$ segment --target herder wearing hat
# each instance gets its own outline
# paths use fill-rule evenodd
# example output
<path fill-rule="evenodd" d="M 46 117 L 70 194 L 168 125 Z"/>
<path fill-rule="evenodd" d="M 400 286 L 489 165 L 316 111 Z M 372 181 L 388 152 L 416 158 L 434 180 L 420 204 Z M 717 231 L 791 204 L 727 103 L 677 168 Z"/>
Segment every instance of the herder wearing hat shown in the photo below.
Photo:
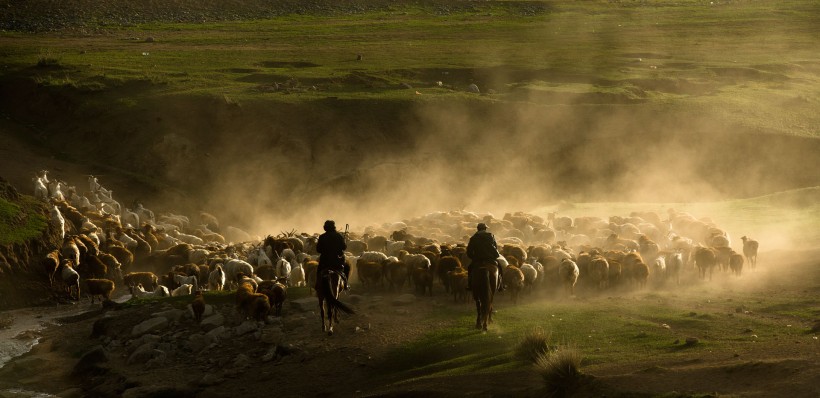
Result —
<path fill-rule="evenodd" d="M 346 248 L 345 238 L 336 230 L 336 226 L 334 220 L 326 220 L 323 227 L 325 232 L 319 236 L 316 249 L 320 255 L 317 270 L 317 284 L 316 288 L 318 291 L 318 284 L 324 271 L 330 269 L 337 271 L 341 271 L 344 278 L 345 290 L 349 289 L 348 280 L 349 279 L 350 267 L 345 261 L 344 252 Z"/>
<path fill-rule="evenodd" d="M 503 271 L 503 267 L 499 264 L 497 260 L 500 256 L 494 236 L 488 231 L 486 223 L 479 223 L 477 226 L 477 231 L 470 239 L 467 248 L 467 256 L 472 260 L 468 268 L 468 277 L 467 290 L 469 290 L 471 285 L 471 280 L 472 270 L 476 265 L 481 264 L 494 263 L 498 268 L 498 276 L 499 284 L 498 291 L 504 291 L 503 283 L 500 283 Z"/>

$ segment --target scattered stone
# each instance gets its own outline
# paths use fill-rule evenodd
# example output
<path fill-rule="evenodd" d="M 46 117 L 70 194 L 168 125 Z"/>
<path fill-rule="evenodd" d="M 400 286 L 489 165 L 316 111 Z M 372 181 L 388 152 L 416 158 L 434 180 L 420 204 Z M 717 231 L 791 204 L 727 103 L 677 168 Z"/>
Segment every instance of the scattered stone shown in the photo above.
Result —
<path fill-rule="evenodd" d="M 245 368 L 250 367 L 251 363 L 250 359 L 247 355 L 243 354 L 238 354 L 236 358 L 234 360 L 233 366 L 236 368 Z"/>
<path fill-rule="evenodd" d="M 473 93 L 480 93 L 480 90 L 476 84 L 471 84 L 467 87 L 467 91 Z"/>
<path fill-rule="evenodd" d="M 199 380 L 198 384 L 203 387 L 213 386 L 221 383 L 225 381 L 225 379 L 217 376 L 217 375 L 209 373 L 205 375 Z"/>
<path fill-rule="evenodd" d="M 688 346 L 692 346 L 699 343 L 699 339 L 695 337 L 687 337 L 685 341 L 685 344 Z"/>
<path fill-rule="evenodd" d="M 671 329 L 671 327 L 667 324 L 662 324 L 661 327 L 667 329 Z"/>
<path fill-rule="evenodd" d="M 225 321 L 224 315 L 217 313 L 213 315 L 203 319 L 200 324 L 201 328 L 206 331 L 210 331 L 214 329 L 223 325 Z"/>
<path fill-rule="evenodd" d="M 154 347 L 160 342 L 161 338 L 160 336 L 151 334 L 145 334 L 139 338 L 132 340 L 129 344 L 129 353 L 133 353 L 137 349 L 143 345 L 148 343 L 152 343 Z"/>
<path fill-rule="evenodd" d="M 94 347 L 90 350 L 83 354 L 72 370 L 72 376 L 80 377 L 83 378 L 92 375 L 96 375 L 102 373 L 106 370 L 98 364 L 108 361 L 104 348 L 100 345 Z"/>
<path fill-rule="evenodd" d="M 213 329 L 206 333 L 206 335 L 214 338 L 214 340 L 215 340 L 221 337 L 227 330 L 224 326 L 220 326 Z"/>
<path fill-rule="evenodd" d="M 157 331 L 163 329 L 168 326 L 169 322 L 167 318 L 161 317 L 157 317 L 146 320 L 139 324 L 134 326 L 132 330 L 132 336 L 137 337 L 147 333 Z"/>
<path fill-rule="evenodd" d="M 173 310 L 168 310 L 152 314 L 152 317 L 162 317 L 166 318 L 170 322 L 179 322 L 185 312 L 184 310 L 176 309 L 171 309 Z"/>
<path fill-rule="evenodd" d="M 148 343 L 142 346 L 135 351 L 129 357 L 127 361 L 127 365 L 146 363 L 151 360 L 160 357 L 165 357 L 166 353 L 155 348 L 154 349 L 152 344 Z"/>
<path fill-rule="evenodd" d="M 83 389 L 79 388 L 72 388 L 63 391 L 57 394 L 57 397 L 62 398 L 80 398 L 84 397 Z"/>
<path fill-rule="evenodd" d="M 234 334 L 237 336 L 241 336 L 253 332 L 257 331 L 257 325 L 255 321 L 251 320 L 247 320 L 238 326 L 234 328 Z"/>
<path fill-rule="evenodd" d="M 281 327 L 269 327 L 262 330 L 261 333 L 260 339 L 263 343 L 270 344 L 280 344 L 285 334 Z"/>

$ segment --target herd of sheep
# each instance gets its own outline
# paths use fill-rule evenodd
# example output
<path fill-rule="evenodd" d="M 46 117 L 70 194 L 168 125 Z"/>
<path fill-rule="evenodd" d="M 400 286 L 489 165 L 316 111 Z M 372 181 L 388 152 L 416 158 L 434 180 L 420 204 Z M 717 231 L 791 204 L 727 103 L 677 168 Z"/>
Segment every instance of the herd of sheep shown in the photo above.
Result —
<path fill-rule="evenodd" d="M 640 289 L 649 284 L 679 283 L 682 273 L 697 271 L 701 279 L 711 279 L 714 270 L 730 271 L 739 276 L 747 263 L 754 270 L 759 243 L 742 236 L 742 254 L 732 250 L 729 235 L 711 221 L 670 209 L 664 217 L 654 212 L 633 213 L 626 217 L 566 217 L 551 213 L 545 218 L 520 212 L 505 214 L 502 218 L 465 211 L 436 212 L 405 221 L 366 227 L 363 232 L 347 234 L 347 257 L 355 290 L 400 292 L 413 288 L 418 295 L 433 295 L 434 290 L 452 295 L 456 301 L 466 301 L 467 268 L 466 243 L 479 221 L 485 223 L 497 239 L 504 271 L 502 280 L 511 299 L 517 301 L 521 293 L 546 292 L 574 295 L 577 287 L 589 292 L 610 289 Z M 63 236 L 62 244 L 43 258 L 44 272 L 57 293 L 79 301 L 83 294 L 106 301 L 118 289 L 135 297 L 200 296 L 203 290 L 237 289 L 237 305 L 245 316 L 262 320 L 270 313 L 280 313 L 289 286 L 314 286 L 317 265 L 316 234 L 290 232 L 257 240 L 238 228 L 222 227 L 216 217 L 202 212 L 195 218 L 169 213 L 157 215 L 140 204 L 125 209 L 92 175 L 88 177 L 88 190 L 80 192 L 75 188 L 49 178 L 46 171 L 35 176 L 35 196 L 50 203 L 52 221 Z"/>

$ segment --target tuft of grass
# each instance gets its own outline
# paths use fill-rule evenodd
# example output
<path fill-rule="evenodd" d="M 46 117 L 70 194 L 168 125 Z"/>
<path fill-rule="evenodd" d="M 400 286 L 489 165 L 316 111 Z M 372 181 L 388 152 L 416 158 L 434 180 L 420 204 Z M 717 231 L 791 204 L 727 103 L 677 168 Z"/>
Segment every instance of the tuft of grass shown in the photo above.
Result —
<path fill-rule="evenodd" d="M 522 337 L 516 348 L 516 356 L 524 360 L 535 362 L 541 357 L 549 354 L 550 347 L 549 343 L 551 339 L 551 333 L 547 333 L 539 326 L 537 326 Z"/>
<path fill-rule="evenodd" d="M 560 346 L 555 352 L 542 354 L 538 358 L 536 362 L 536 368 L 538 373 L 543 379 L 548 396 L 555 397 L 564 397 L 569 396 L 580 387 L 582 381 L 581 364 L 582 356 L 580 351 L 574 347 L 564 346 Z"/>
<path fill-rule="evenodd" d="M 42 206 L 38 200 L 30 196 L 21 195 L 21 200 L 17 203 L 13 203 L 1 198 L 0 199 L 0 245 L 4 245 L 24 242 L 37 237 L 42 236 L 48 225 L 46 217 L 42 213 Z"/>

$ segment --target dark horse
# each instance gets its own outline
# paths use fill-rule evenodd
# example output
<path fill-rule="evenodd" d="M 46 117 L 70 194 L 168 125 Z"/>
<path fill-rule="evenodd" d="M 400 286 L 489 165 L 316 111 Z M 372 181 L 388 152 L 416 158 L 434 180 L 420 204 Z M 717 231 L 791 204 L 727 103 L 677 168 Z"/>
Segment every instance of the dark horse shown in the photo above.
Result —
<path fill-rule="evenodd" d="M 339 273 L 333 270 L 327 270 L 320 277 L 321 279 L 318 284 L 317 296 L 319 301 L 320 313 L 322 324 L 322 331 L 326 331 L 329 335 L 333 335 L 333 321 L 338 322 L 338 309 L 350 314 L 356 313 L 349 307 L 337 299 L 344 286 L 343 281 Z"/>
<path fill-rule="evenodd" d="M 471 272 L 471 289 L 476 305 L 477 314 L 476 323 L 476 329 L 487 330 L 488 323 L 492 323 L 492 304 L 498 283 L 498 270 L 496 264 L 491 261 L 475 265 Z"/>

